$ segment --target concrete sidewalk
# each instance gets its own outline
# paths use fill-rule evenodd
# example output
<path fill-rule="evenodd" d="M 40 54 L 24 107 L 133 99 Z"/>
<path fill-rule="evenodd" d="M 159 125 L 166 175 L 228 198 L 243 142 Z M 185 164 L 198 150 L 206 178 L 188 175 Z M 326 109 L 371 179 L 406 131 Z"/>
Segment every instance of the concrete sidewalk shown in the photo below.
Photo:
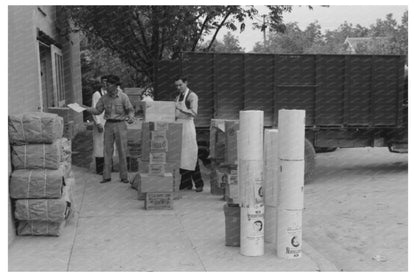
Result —
<path fill-rule="evenodd" d="M 211 195 L 209 191 L 209 182 L 205 182 L 205 187 L 202 193 L 191 191 L 182 192 L 183 198 L 175 201 L 173 210 L 153 211 L 144 211 L 144 200 L 137 200 L 137 191 L 133 190 L 130 185 L 118 182 L 118 173 L 113 173 L 112 182 L 104 184 L 99 183 L 101 176 L 90 173 L 86 169 L 73 166 L 73 170 L 77 184 L 73 189 L 75 216 L 65 228 L 60 237 L 17 237 L 9 248 L 9 271 L 336 271 L 337 269 L 303 240 L 303 257 L 296 260 L 278 259 L 271 244 L 266 243 L 265 255 L 260 257 L 247 257 L 240 255 L 238 247 L 225 247 L 225 219 L 223 209 L 224 201 L 218 196 Z"/>

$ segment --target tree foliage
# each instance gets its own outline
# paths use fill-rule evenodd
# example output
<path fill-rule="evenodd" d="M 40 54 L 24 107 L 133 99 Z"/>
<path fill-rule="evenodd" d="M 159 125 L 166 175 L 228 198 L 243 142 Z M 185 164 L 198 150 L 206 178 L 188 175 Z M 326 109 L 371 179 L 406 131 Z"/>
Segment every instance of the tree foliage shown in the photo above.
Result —
<path fill-rule="evenodd" d="M 228 53 L 244 53 L 244 48 L 240 47 L 239 41 L 231 32 L 227 32 L 227 34 L 223 36 L 223 42 L 215 40 L 210 50 L 211 52 Z M 206 45 L 201 45 L 202 49 L 206 48 Z"/>
<path fill-rule="evenodd" d="M 163 59 L 175 58 L 180 51 L 210 51 L 220 30 L 226 28 L 233 31 L 237 30 L 245 31 L 247 19 L 252 19 L 259 12 L 252 6 L 65 6 L 66 13 L 72 20 L 74 26 L 85 34 L 95 49 L 108 48 L 124 63 L 133 68 L 150 82 L 154 81 L 159 61 Z M 269 15 L 271 20 L 270 28 L 277 31 L 282 24 L 282 13 L 291 10 L 290 6 L 268 6 L 270 10 Z M 202 43 L 206 47 L 201 49 Z"/>
<path fill-rule="evenodd" d="M 408 12 L 406 11 L 403 15 L 400 25 L 394 20 L 392 14 L 387 14 L 385 19 L 377 19 L 376 23 L 367 28 L 358 24 L 354 26 L 351 23 L 345 22 L 339 26 L 336 30 L 326 31 L 323 35 L 320 24 L 316 21 L 308 25 L 305 30 L 301 30 L 297 23 L 290 23 L 286 24 L 284 33 L 270 32 L 266 44 L 258 42 L 254 47 L 253 52 L 273 53 L 291 53 L 300 54 L 304 53 L 323 54 L 344 54 L 348 53 L 345 41 L 347 37 L 366 37 L 375 40 L 383 37 L 385 43 L 378 43 L 369 44 L 363 43 L 357 45 L 356 54 L 396 54 L 407 55 L 408 49 Z"/>

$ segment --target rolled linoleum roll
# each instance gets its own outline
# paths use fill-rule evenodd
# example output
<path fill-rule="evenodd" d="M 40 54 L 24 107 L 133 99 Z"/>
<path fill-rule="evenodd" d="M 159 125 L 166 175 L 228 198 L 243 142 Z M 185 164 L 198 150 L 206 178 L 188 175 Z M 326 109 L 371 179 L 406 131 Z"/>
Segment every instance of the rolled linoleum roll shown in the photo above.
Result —
<path fill-rule="evenodd" d="M 280 160 L 279 163 L 278 180 L 278 184 L 279 184 L 277 193 L 278 197 L 278 207 L 282 209 L 304 209 L 304 161 L 290 161 Z"/>
<path fill-rule="evenodd" d="M 278 141 L 278 145 L 279 159 L 288 160 L 304 160 L 305 120 L 305 110 L 279 110 L 278 121 L 279 136 Z"/>

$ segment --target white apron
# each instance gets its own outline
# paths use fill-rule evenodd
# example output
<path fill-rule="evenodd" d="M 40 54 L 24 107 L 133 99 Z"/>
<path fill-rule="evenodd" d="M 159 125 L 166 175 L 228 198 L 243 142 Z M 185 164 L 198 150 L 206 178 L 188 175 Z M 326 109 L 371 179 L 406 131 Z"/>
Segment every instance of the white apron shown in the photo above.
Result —
<path fill-rule="evenodd" d="M 99 133 L 97 128 L 94 123 L 93 128 L 93 156 L 96 157 L 104 157 L 104 131 L 100 133 Z M 98 101 L 102 96 L 104 94 L 102 91 L 98 91 L 94 93 L 92 101 L 92 107 L 95 107 L 98 102 Z M 98 115 L 92 115 L 94 116 L 97 123 L 101 123 L 104 128 L 104 124 L 105 126 L 104 111 L 102 114 Z"/>
<path fill-rule="evenodd" d="M 198 149 L 196 135 L 196 131 L 194 123 L 193 117 L 185 118 L 184 114 L 178 111 L 176 111 L 177 122 L 181 122 L 183 127 L 182 128 L 182 140 L 181 159 L 180 168 L 187 170 L 195 170 L 196 165 L 198 156 Z M 185 107 L 185 101 L 190 91 L 188 88 L 182 101 L 181 101 Z M 176 102 L 179 103 L 179 97 L 177 97 Z"/>
<path fill-rule="evenodd" d="M 93 124 L 93 157 L 99 158 L 103 158 L 104 156 L 104 130 L 100 133 L 97 128 L 95 124 Z M 92 107 L 95 107 L 99 100 L 106 92 L 101 90 L 102 91 L 97 91 L 93 94 L 92 103 Z M 95 117 L 95 122 L 100 123 L 104 127 L 106 121 L 104 118 L 104 111 L 102 114 L 98 115 L 93 115 L 94 119 Z M 114 149 L 113 160 L 118 154 L 117 149 L 115 143 L 114 145 Z"/>

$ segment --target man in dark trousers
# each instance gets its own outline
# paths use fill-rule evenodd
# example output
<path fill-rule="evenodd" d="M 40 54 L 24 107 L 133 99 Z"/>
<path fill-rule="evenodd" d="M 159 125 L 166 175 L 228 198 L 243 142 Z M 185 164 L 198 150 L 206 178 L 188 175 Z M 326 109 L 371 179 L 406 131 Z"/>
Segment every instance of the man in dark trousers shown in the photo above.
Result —
<path fill-rule="evenodd" d="M 192 179 L 195 184 L 196 192 L 202 192 L 204 184 L 202 179 L 198 162 L 198 148 L 196 136 L 196 131 L 194 123 L 194 118 L 196 118 L 198 111 L 198 96 L 187 87 L 187 79 L 184 77 L 177 77 L 175 80 L 175 86 L 178 92 L 178 95 L 176 99 L 176 121 L 181 122 L 183 126 L 182 131 L 182 145 L 180 169 L 181 179 L 180 190 L 188 189 L 191 190 L 193 186 Z"/>
<path fill-rule="evenodd" d="M 127 169 L 127 126 L 126 121 L 130 124 L 134 122 L 134 109 L 128 97 L 118 86 L 120 82 L 118 76 L 112 75 L 107 75 L 107 93 L 101 97 L 95 107 L 90 107 L 85 110 L 95 115 L 101 114 L 104 110 L 104 119 L 106 120 L 104 128 L 104 166 L 103 179 L 101 183 L 111 182 L 112 157 L 114 150 L 114 141 L 116 142 L 119 158 L 119 170 L 121 182 L 125 183 L 129 183 Z"/>

